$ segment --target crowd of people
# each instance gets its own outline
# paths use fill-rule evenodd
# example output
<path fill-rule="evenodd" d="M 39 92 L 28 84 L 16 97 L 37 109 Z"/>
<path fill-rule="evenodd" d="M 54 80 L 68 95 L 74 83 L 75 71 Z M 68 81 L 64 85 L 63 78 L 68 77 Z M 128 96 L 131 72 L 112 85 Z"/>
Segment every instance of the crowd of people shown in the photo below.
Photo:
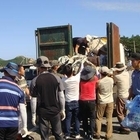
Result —
<path fill-rule="evenodd" d="M 37 68 L 38 74 L 32 81 L 29 88 L 27 85 L 27 83 L 24 77 L 24 71 L 23 66 L 10 62 L 2 69 L 0 71 L 4 73 L 4 75 L 0 80 L 0 139 L 5 140 L 16 140 L 17 134 L 21 134 L 24 138 L 28 134 L 27 125 L 26 101 L 25 96 L 27 96 L 31 99 L 30 101 L 32 117 L 32 125 L 39 125 L 39 132 L 42 140 L 49 140 L 50 125 L 51 126 L 51 130 L 56 140 L 69 139 L 73 135 L 77 139 L 81 138 L 80 129 L 80 123 L 84 133 L 83 137 L 86 139 L 100 139 L 101 135 L 102 121 L 105 114 L 106 120 L 106 132 L 104 136 L 106 140 L 111 140 L 113 136 L 112 116 L 114 107 L 113 89 L 116 85 L 117 91 L 116 109 L 118 121 L 120 125 L 120 134 L 131 134 L 131 129 L 123 127 L 121 123 L 124 119 L 126 117 L 127 111 L 125 107 L 125 101 L 129 99 L 133 99 L 135 96 L 140 94 L 139 80 L 140 58 L 140 53 L 135 53 L 131 56 L 132 64 L 134 69 L 132 75 L 132 83 L 130 86 L 130 76 L 125 65 L 121 62 L 117 62 L 115 66 L 111 70 L 106 66 L 99 67 L 99 69 L 86 64 L 81 60 L 81 66 L 78 73 L 75 76 L 74 71 L 72 64 L 66 65 L 63 70 L 63 75 L 56 72 L 59 67 L 59 63 L 56 61 L 49 62 L 49 59 L 45 56 L 40 56 L 36 61 L 35 65 Z M 140 133 L 138 133 L 138 136 L 140 140 Z M 73 126 L 73 133 L 71 127 L 71 126 Z"/>

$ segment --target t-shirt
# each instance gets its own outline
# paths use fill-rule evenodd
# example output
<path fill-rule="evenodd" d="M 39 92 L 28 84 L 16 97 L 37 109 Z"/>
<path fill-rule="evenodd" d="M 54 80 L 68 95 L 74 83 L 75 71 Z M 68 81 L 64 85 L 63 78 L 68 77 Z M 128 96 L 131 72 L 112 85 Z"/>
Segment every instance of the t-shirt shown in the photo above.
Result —
<path fill-rule="evenodd" d="M 98 89 L 97 100 L 98 98 L 97 102 L 100 104 L 104 104 L 113 102 L 113 85 L 114 83 L 113 78 L 107 76 L 103 78 L 98 81 Z"/>
<path fill-rule="evenodd" d="M 18 127 L 18 122 L 19 110 L 18 105 L 19 107 L 19 103 L 24 103 L 24 94 L 20 87 L 9 77 L 3 76 L 1 80 L 0 78 L 0 127 Z"/>
<path fill-rule="evenodd" d="M 34 90 L 32 94 L 33 94 L 33 97 L 37 96 L 39 100 L 38 99 L 39 103 L 39 112 L 38 112 L 40 116 L 45 117 L 50 117 L 56 115 L 60 112 L 60 104 L 58 96 L 59 92 L 59 91 L 63 91 L 64 89 L 62 81 L 58 76 L 52 73 L 45 72 L 47 73 L 43 73 L 39 75 L 36 79 Z"/>
<path fill-rule="evenodd" d="M 84 100 L 82 101 L 91 100 L 96 100 L 96 85 L 98 80 L 97 76 L 94 76 L 93 80 L 87 81 L 80 81 L 80 99 L 78 100 Z"/>
<path fill-rule="evenodd" d="M 140 70 L 134 70 L 132 74 L 132 90 L 134 95 L 140 95 Z"/>
<path fill-rule="evenodd" d="M 64 77 L 63 76 L 63 80 L 62 78 L 64 84 L 65 90 L 65 100 L 66 102 L 70 102 L 75 100 L 78 101 L 79 99 L 79 88 L 80 76 L 80 72 L 76 75 L 68 78 Z"/>
<path fill-rule="evenodd" d="M 20 87 L 24 92 L 27 87 L 28 87 L 27 84 L 26 80 L 22 75 L 21 78 L 16 77 L 16 82 Z"/>
<path fill-rule="evenodd" d="M 78 37 L 80 38 L 76 37 L 74 38 L 73 39 L 73 46 L 75 51 L 76 44 L 79 45 L 78 53 L 81 54 L 85 55 L 86 51 L 87 46 L 88 47 L 87 43 L 84 42 L 84 38 Z"/>
<path fill-rule="evenodd" d="M 117 73 L 114 77 L 114 79 L 117 89 L 117 96 L 120 98 L 125 98 L 123 99 L 128 98 L 129 94 L 130 83 L 129 85 L 130 81 L 130 77 L 129 79 L 130 76 L 127 70 L 124 70 L 122 73 L 118 74 Z"/>

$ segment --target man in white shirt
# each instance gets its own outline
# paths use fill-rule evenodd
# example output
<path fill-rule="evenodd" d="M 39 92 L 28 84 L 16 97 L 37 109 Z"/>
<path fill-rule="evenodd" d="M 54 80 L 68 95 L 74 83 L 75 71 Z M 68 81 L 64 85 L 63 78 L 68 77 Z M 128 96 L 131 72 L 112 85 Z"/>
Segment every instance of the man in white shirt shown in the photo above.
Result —
<path fill-rule="evenodd" d="M 79 131 L 80 126 L 79 117 L 78 119 L 79 111 L 79 88 L 80 76 L 80 72 L 76 75 L 74 77 L 73 73 L 73 71 L 74 73 L 73 68 L 71 64 L 69 64 L 64 67 L 64 74 L 68 77 L 62 78 L 62 79 L 64 83 L 65 91 L 65 102 L 66 100 L 65 107 L 66 105 L 65 109 L 66 111 L 65 128 L 65 138 L 68 139 L 70 138 L 70 132 L 71 122 L 72 116 L 73 116 L 75 124 L 74 128 L 75 138 L 80 138 L 80 129 Z M 82 67 L 81 68 L 82 70 Z"/>

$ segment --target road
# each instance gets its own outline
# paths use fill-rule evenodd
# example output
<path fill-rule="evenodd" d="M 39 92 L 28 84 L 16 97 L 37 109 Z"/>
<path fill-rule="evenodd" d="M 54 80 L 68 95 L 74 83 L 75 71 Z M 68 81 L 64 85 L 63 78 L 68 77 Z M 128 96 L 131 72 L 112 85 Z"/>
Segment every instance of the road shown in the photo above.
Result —
<path fill-rule="evenodd" d="M 119 134 L 118 128 L 119 130 L 119 125 L 116 117 L 113 117 L 113 139 L 111 140 L 139 140 L 137 136 L 137 133 L 135 132 L 131 132 L 129 135 Z M 31 117 L 30 108 L 28 111 L 28 126 L 29 134 L 34 137 L 35 140 L 41 140 L 39 133 L 37 125 L 36 127 L 34 127 L 32 126 L 31 121 Z M 105 132 L 106 124 L 105 126 L 106 122 L 104 117 L 102 128 L 102 131 L 101 136 L 105 136 Z M 50 136 L 50 140 L 54 140 L 54 137 L 52 136 Z M 83 132 L 81 128 L 81 130 L 81 135 Z M 104 140 L 104 138 L 101 139 Z"/>

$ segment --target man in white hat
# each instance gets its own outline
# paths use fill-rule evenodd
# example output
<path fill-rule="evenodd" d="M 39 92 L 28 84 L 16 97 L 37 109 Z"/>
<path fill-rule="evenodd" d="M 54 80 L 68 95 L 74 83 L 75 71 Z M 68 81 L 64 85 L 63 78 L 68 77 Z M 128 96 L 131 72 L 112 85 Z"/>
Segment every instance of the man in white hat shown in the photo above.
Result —
<path fill-rule="evenodd" d="M 87 55 L 89 52 L 89 48 L 88 43 L 92 40 L 92 36 L 88 35 L 85 35 L 87 36 L 83 38 L 81 37 L 77 37 L 73 38 L 73 43 L 74 53 L 77 54 Z"/>
<path fill-rule="evenodd" d="M 128 134 L 130 133 L 130 129 L 126 128 L 124 128 L 121 124 L 121 123 L 124 119 L 126 115 L 127 111 L 125 107 L 125 101 L 128 99 L 129 95 L 129 91 L 130 87 L 129 82 L 130 77 L 129 79 L 129 74 L 127 70 L 126 71 L 126 66 L 121 62 L 117 62 L 113 69 L 115 71 L 114 80 L 115 83 L 117 88 L 117 94 L 116 105 L 117 117 L 120 124 L 120 129 L 119 129 L 121 134 Z"/>

